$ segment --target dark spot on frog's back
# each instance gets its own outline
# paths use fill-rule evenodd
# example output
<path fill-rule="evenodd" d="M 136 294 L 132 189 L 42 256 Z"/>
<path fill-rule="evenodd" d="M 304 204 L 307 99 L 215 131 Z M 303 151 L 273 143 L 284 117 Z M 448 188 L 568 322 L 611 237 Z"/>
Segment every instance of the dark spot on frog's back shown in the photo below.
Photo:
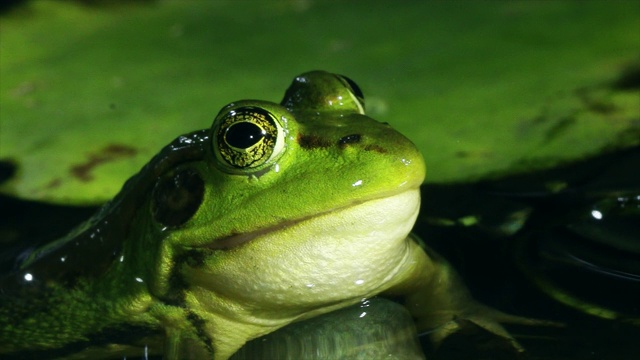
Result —
<path fill-rule="evenodd" d="M 368 144 L 370 145 L 366 145 L 364 149 L 366 151 L 371 151 L 376 152 L 382 154 L 384 154 L 388 152 L 386 149 L 378 145 L 372 144 Z"/>
<path fill-rule="evenodd" d="M 297 140 L 298 143 L 302 148 L 306 149 L 323 148 L 327 148 L 331 146 L 330 141 L 325 138 L 320 137 L 316 135 L 307 135 L 299 134 Z"/>
<path fill-rule="evenodd" d="M 329 148 L 333 145 L 331 141 L 325 138 L 315 135 L 306 135 L 300 134 L 297 139 L 300 146 L 305 149 Z M 360 134 L 351 134 L 340 137 L 335 144 L 342 150 L 351 145 L 362 144 L 363 136 Z M 374 151 L 383 154 L 389 152 L 384 148 L 375 144 L 366 144 L 363 148 L 364 151 Z"/>
<path fill-rule="evenodd" d="M 97 166 L 117 160 L 134 156 L 137 152 L 137 149 L 126 145 L 118 144 L 110 144 L 96 152 L 88 154 L 88 159 L 83 163 L 71 167 L 70 172 L 72 176 L 83 182 L 87 182 L 92 180 L 93 176 L 92 172 Z"/>
<path fill-rule="evenodd" d="M 352 134 L 341 137 L 338 141 L 338 145 L 342 150 L 350 145 L 353 145 L 361 143 L 363 139 L 363 136 L 359 134 Z M 380 146 L 375 144 L 368 144 L 364 146 L 364 151 L 371 151 L 383 154 L 388 152 L 387 150 Z"/>

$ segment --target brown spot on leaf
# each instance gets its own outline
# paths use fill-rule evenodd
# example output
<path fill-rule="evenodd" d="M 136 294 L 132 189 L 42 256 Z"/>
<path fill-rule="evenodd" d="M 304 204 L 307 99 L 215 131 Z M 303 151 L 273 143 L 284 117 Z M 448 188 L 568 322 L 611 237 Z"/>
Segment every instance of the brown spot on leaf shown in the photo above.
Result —
<path fill-rule="evenodd" d="M 614 112 L 616 108 L 612 102 L 606 98 L 598 97 L 596 92 L 589 89 L 583 88 L 576 90 L 576 95 L 581 101 L 584 105 L 587 110 L 595 113 L 602 114 L 606 115 Z"/>
<path fill-rule="evenodd" d="M 314 135 L 307 135 L 299 134 L 297 140 L 299 145 L 303 148 L 307 149 L 322 148 L 326 148 L 331 146 L 331 143 L 327 139 Z"/>
<path fill-rule="evenodd" d="M 464 150 L 462 150 L 455 152 L 454 156 L 461 159 L 487 159 L 492 157 L 494 155 L 488 150 L 480 149 L 476 149 L 472 151 Z"/>
<path fill-rule="evenodd" d="M 87 182 L 92 180 L 93 176 L 92 172 L 96 167 L 116 160 L 134 156 L 137 152 L 137 149 L 126 145 L 116 144 L 111 144 L 96 152 L 88 155 L 88 160 L 81 164 L 75 165 L 70 168 L 70 172 L 72 176 L 83 182 Z"/>
<path fill-rule="evenodd" d="M 45 184 L 45 189 L 49 190 L 57 188 L 62 184 L 62 180 L 60 178 L 56 178 L 52 180 L 46 185 Z"/>

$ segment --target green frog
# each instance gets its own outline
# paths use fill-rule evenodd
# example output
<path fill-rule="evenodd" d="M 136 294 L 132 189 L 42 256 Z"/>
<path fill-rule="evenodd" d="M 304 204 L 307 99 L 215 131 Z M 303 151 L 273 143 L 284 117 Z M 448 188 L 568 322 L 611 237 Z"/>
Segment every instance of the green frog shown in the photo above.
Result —
<path fill-rule="evenodd" d="M 347 77 L 315 70 L 296 77 L 279 104 L 254 100 L 237 101 L 222 108 L 210 128 L 177 137 L 124 185 L 120 193 L 93 216 L 66 236 L 42 246 L 22 249 L 0 284 L 0 358 L 94 358 L 140 354 L 140 347 L 169 359 L 227 359 L 247 342 L 290 324 L 344 308 L 380 294 L 403 299 L 421 329 L 437 329 L 431 333 L 436 342 L 455 330 L 457 318 L 469 319 L 497 334 L 508 336 L 496 320 L 511 319 L 474 302 L 445 261 L 429 251 L 410 232 L 420 208 L 420 188 L 425 176 L 425 164 L 419 151 L 408 139 L 387 125 L 365 116 L 363 95 L 357 85 Z"/>

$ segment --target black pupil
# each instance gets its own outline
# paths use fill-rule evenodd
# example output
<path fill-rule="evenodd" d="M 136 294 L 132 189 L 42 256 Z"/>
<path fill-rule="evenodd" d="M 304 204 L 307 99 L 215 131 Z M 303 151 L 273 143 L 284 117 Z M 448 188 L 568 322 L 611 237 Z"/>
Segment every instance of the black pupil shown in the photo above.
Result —
<path fill-rule="evenodd" d="M 234 124 L 228 128 L 225 134 L 225 140 L 229 146 L 241 149 L 246 149 L 258 143 L 266 135 L 262 128 L 250 122 L 241 122 Z"/>

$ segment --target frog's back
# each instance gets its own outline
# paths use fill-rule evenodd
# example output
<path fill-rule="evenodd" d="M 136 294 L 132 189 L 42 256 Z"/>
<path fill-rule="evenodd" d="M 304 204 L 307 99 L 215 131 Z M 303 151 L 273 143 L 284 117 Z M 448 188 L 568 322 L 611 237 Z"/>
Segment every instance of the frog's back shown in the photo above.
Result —
<path fill-rule="evenodd" d="M 103 206 L 89 219 L 64 236 L 56 239 L 33 239 L 5 248 L 0 255 L 0 357 L 13 356 L 20 358 L 34 356 L 38 358 L 38 350 L 29 350 L 28 354 L 22 350 L 29 349 L 59 349 L 61 356 L 85 347 L 89 341 L 118 338 L 114 334 L 120 333 L 125 334 L 134 329 L 136 333 L 146 335 L 158 331 L 145 325 L 128 324 L 120 310 L 112 310 L 129 300 L 118 299 L 118 279 L 111 279 L 108 286 L 96 286 L 115 263 L 121 262 L 122 250 L 129 242 L 136 241 L 135 225 L 136 214 L 147 200 L 157 178 L 180 162 L 196 160 L 203 156 L 204 149 L 202 145 L 207 138 L 206 131 L 197 131 L 178 138 L 168 145 L 137 174 L 126 182 L 121 191 L 113 200 Z M 128 290 L 122 290 L 130 299 L 133 295 Z M 45 357 L 50 357 L 52 353 L 48 350 Z M 118 315 L 124 319 L 117 320 Z"/>

